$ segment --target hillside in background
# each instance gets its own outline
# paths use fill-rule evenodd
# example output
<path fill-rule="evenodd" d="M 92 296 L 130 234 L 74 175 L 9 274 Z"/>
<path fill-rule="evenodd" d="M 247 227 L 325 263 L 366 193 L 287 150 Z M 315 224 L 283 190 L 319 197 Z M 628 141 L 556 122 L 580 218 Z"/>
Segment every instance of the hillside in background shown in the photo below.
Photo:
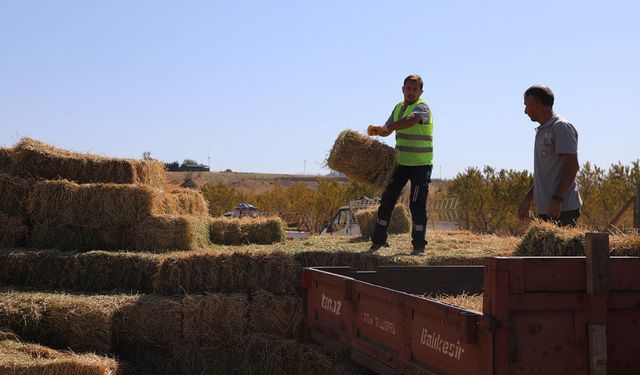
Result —
<path fill-rule="evenodd" d="M 174 184 L 181 184 L 188 175 L 200 188 L 206 184 L 215 185 L 222 182 L 237 189 L 246 189 L 256 193 L 260 193 L 270 189 L 273 185 L 278 184 L 285 187 L 301 182 L 311 187 L 317 188 L 317 178 L 325 178 L 334 180 L 346 184 L 350 181 L 347 177 L 329 176 L 306 175 L 271 174 L 257 173 L 235 172 L 166 172 L 168 180 Z"/>
<path fill-rule="evenodd" d="M 255 193 L 260 193 L 269 190 L 273 185 L 278 184 L 285 187 L 301 182 L 310 187 L 317 188 L 317 179 L 321 178 L 334 180 L 344 184 L 349 183 L 349 178 L 341 176 L 301 175 L 279 174 L 253 173 L 245 172 L 166 172 L 168 181 L 179 186 L 185 179 L 188 175 L 200 188 L 206 184 L 213 185 L 221 182 L 232 186 L 237 189 L 246 189 Z M 439 188 L 441 180 L 433 178 L 431 188 Z"/>

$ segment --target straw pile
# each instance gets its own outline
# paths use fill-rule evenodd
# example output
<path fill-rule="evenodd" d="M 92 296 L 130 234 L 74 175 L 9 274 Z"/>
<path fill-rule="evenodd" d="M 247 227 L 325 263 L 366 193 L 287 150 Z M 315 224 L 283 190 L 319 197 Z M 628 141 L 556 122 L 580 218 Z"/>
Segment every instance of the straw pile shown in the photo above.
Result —
<path fill-rule="evenodd" d="M 573 228 L 559 227 L 551 223 L 537 220 L 530 225 L 521 242 L 515 250 L 514 256 L 585 256 L 585 228 Z M 610 255 L 615 256 L 640 256 L 640 234 L 619 234 L 611 236 L 609 241 Z"/>
<path fill-rule="evenodd" d="M 388 183 L 397 165 L 395 149 L 373 139 L 352 130 L 345 130 L 339 134 L 327 159 L 326 164 L 332 169 L 341 172 L 353 180 L 375 187 L 382 188 Z"/>
<path fill-rule="evenodd" d="M 11 174 L 23 176 L 36 176 L 46 179 L 65 179 L 81 183 L 103 183 L 142 184 L 161 187 L 165 184 L 165 175 L 164 166 L 161 162 L 152 160 L 137 160 L 108 158 L 90 154 L 77 153 L 56 148 L 45 143 L 29 138 L 24 138 L 9 151 L 11 163 Z"/>
<path fill-rule="evenodd" d="M 79 184 L 64 180 L 44 181 L 36 183 L 28 201 L 27 214 L 34 224 L 29 240 L 30 246 L 42 248 L 53 247 L 72 250 L 103 249 L 134 249 L 139 250 L 194 249 L 208 244 L 207 209 L 202 195 L 182 189 L 167 193 L 144 185 L 100 184 Z"/>
<path fill-rule="evenodd" d="M 407 233 L 411 231 L 411 223 L 408 211 L 405 206 L 401 204 L 397 204 L 394 208 L 390 222 L 387 231 L 390 234 L 394 234 Z M 378 207 L 373 207 L 361 210 L 360 210 L 355 213 L 356 219 L 360 227 L 362 237 L 367 238 L 371 236 L 375 227 Z"/>
<path fill-rule="evenodd" d="M 285 229 L 286 225 L 281 218 L 276 216 L 272 217 L 246 218 L 209 218 L 209 233 L 211 242 L 217 244 L 231 245 L 258 244 L 270 244 L 285 241 Z"/>
<path fill-rule="evenodd" d="M 115 375 L 119 368 L 118 364 L 114 359 L 98 356 L 94 354 L 77 354 L 70 352 L 61 352 L 40 345 L 23 343 L 18 340 L 16 336 L 0 331 L 0 373 L 8 375 L 104 375 Z"/>

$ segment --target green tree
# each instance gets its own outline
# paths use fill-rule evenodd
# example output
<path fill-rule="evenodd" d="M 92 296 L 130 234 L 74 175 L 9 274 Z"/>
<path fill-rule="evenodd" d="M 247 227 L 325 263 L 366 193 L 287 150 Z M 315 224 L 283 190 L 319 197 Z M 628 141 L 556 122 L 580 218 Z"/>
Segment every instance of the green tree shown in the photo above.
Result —
<path fill-rule="evenodd" d="M 476 167 L 468 168 L 464 173 L 460 173 L 447 185 L 447 195 L 457 197 L 459 201 L 459 206 L 461 225 L 464 228 L 485 233 L 521 233 L 526 225 L 519 221 L 517 215 L 517 207 L 527 190 L 533 182 L 533 177 L 529 172 L 525 171 L 502 170 L 498 171 L 488 165 L 481 171 Z"/>
<path fill-rule="evenodd" d="M 237 190 L 232 186 L 230 186 L 221 182 L 215 185 L 204 185 L 201 190 L 205 199 L 208 201 L 210 216 L 220 216 L 224 213 L 233 210 L 237 204 L 238 194 Z"/>

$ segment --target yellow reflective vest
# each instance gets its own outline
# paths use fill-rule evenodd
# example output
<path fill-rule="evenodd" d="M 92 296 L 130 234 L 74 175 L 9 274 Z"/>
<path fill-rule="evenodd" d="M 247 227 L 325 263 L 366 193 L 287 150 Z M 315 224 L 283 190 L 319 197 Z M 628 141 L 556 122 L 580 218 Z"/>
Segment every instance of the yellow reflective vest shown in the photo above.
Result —
<path fill-rule="evenodd" d="M 411 166 L 433 165 L 433 117 L 430 112 L 428 124 L 419 123 L 415 124 L 409 128 L 400 130 L 396 130 L 396 148 L 398 152 L 398 165 Z M 421 97 L 406 108 L 402 116 L 402 120 L 410 115 L 418 104 L 425 103 Z M 401 102 L 396 105 L 393 114 L 393 121 L 396 122 L 401 119 L 399 114 L 405 102 Z"/>

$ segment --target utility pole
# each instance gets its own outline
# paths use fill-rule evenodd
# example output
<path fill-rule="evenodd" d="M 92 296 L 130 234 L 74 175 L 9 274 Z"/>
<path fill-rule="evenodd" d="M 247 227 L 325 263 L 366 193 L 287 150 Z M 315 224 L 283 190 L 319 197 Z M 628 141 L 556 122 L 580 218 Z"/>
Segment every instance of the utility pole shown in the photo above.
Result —
<path fill-rule="evenodd" d="M 208 156 L 208 166 L 210 172 L 211 170 L 211 158 L 209 154 Z"/>
<path fill-rule="evenodd" d="M 303 175 L 306 175 L 306 160 L 304 160 Z"/>

